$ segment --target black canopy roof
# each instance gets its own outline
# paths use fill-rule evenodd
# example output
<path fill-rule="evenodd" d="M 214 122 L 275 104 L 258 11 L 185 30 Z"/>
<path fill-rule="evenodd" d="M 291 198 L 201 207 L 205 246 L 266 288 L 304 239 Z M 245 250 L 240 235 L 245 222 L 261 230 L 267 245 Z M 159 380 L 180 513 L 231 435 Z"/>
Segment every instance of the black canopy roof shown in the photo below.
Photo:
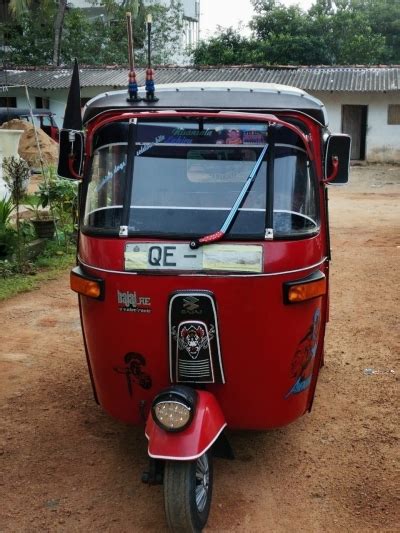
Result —
<path fill-rule="evenodd" d="M 84 111 L 83 122 L 87 122 L 102 112 L 115 109 L 123 111 L 134 110 L 164 110 L 168 109 L 189 111 L 198 110 L 216 110 L 273 113 L 279 110 L 297 110 L 311 116 L 323 125 L 327 125 L 327 119 L 324 105 L 317 99 L 298 89 L 280 85 L 259 83 L 221 82 L 203 84 L 193 83 L 170 85 L 161 85 L 156 88 L 156 96 L 160 99 L 156 102 L 147 102 L 143 100 L 137 103 L 127 102 L 128 91 L 117 91 L 104 93 L 89 101 Z"/>

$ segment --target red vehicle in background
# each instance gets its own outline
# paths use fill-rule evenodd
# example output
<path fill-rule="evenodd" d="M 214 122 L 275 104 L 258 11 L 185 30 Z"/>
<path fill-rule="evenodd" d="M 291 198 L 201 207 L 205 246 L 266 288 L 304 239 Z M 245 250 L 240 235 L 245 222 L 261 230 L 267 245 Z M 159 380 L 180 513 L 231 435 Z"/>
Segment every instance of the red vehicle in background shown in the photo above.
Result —
<path fill-rule="evenodd" d="M 0 107 L 0 125 L 13 119 L 18 119 L 28 121 L 43 130 L 51 138 L 58 143 L 59 139 L 59 129 L 54 118 L 55 114 L 47 109 L 35 108 L 31 109 L 14 108 Z"/>
<path fill-rule="evenodd" d="M 144 425 L 151 465 L 143 481 L 164 483 L 166 517 L 170 529 L 178 531 L 199 531 L 205 526 L 210 508 L 213 481 L 212 456 L 233 456 L 224 429 L 261 430 L 287 425 L 311 409 L 319 372 L 322 365 L 325 327 L 328 320 L 330 247 L 327 202 L 327 183 L 346 183 L 349 169 L 350 137 L 329 134 L 324 105 L 296 88 L 254 83 L 185 84 L 160 87 L 142 99 L 127 97 L 124 91 L 102 94 L 90 101 L 83 112 L 83 128 L 77 105 L 73 107 L 77 70 L 71 86 L 67 124 L 61 132 L 59 174 L 80 181 L 81 214 L 77 264 L 71 274 L 71 288 L 78 293 L 83 335 L 95 398 L 105 411 L 121 421 Z"/>

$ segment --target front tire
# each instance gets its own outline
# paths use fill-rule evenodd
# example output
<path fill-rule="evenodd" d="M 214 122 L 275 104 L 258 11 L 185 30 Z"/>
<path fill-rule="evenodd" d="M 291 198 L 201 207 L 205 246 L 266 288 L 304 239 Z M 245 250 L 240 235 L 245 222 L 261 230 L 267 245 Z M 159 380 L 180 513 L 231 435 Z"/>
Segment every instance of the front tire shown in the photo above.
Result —
<path fill-rule="evenodd" d="M 167 461 L 165 465 L 164 478 L 164 501 L 167 524 L 172 531 L 192 533 L 201 531 L 204 527 L 207 521 L 210 509 L 212 495 L 213 473 L 212 457 L 210 453 L 206 452 L 196 460 L 192 461 Z"/>

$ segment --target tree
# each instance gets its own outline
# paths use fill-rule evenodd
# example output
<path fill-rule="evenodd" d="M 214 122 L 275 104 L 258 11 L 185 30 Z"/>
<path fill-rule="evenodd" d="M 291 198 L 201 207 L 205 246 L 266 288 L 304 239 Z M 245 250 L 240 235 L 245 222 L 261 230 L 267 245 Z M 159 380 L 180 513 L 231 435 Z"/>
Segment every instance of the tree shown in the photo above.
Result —
<path fill-rule="evenodd" d="M 384 37 L 385 41 L 383 56 L 384 63 L 400 63 L 400 2 L 397 0 L 360 0 L 354 3 L 354 10 L 363 13 L 367 16 L 373 33 L 380 34 Z"/>
<path fill-rule="evenodd" d="M 264 62 L 268 64 L 310 64 L 333 63 L 332 44 L 329 38 L 326 21 L 319 19 L 318 32 L 312 18 L 307 15 L 298 5 L 286 7 L 273 0 L 258 0 L 253 3 L 257 13 L 250 23 L 254 36 L 259 42 L 263 50 Z"/>
<path fill-rule="evenodd" d="M 67 8 L 67 0 L 58 0 L 58 7 L 56 15 L 54 19 L 54 34 L 53 57 L 53 65 L 60 65 L 60 55 L 62 35 L 65 12 Z"/>
<path fill-rule="evenodd" d="M 83 64 L 126 64 L 128 60 L 127 52 L 128 46 L 126 27 L 126 11 L 132 12 L 133 37 L 133 43 L 135 51 L 140 49 L 144 46 L 146 10 L 142 1 L 136 0 L 126 0 L 122 3 L 115 0 L 98 0 L 92 2 L 94 6 L 98 6 L 104 8 L 104 16 L 100 16 L 94 21 L 88 20 L 84 10 L 72 9 L 68 11 L 66 21 L 66 34 L 62 49 L 64 62 L 69 63 L 76 57 Z"/>
<path fill-rule="evenodd" d="M 206 41 L 201 42 L 198 50 L 194 51 L 193 56 L 195 64 L 235 64 L 256 62 L 269 65 L 280 64 L 314 65 L 321 64 L 376 64 L 385 61 L 400 62 L 400 2 L 392 0 L 315 0 L 315 4 L 306 12 L 297 5 L 286 7 L 276 0 L 252 0 L 255 14 L 250 23 L 252 34 L 250 38 L 242 38 L 239 32 L 233 29 L 220 29 L 217 35 Z M 233 48 L 235 53 L 229 53 Z"/>
<path fill-rule="evenodd" d="M 15 2 L 22 2 L 27 9 L 17 8 L 18 16 L 13 17 L 2 29 L 7 36 L 7 48 L 4 55 L 6 62 L 17 65 L 27 65 L 70 64 L 76 56 L 82 64 L 127 64 L 126 12 L 131 11 L 133 15 L 133 35 L 136 63 L 146 65 L 146 51 L 144 47 L 146 32 L 145 20 L 148 13 L 153 13 L 153 63 L 170 62 L 170 58 L 179 50 L 183 23 L 182 16 L 183 12 L 181 2 L 177 0 L 173 0 L 169 8 L 153 0 L 150 5 L 144 5 L 143 0 L 124 0 L 122 3 L 116 0 L 95 0 L 93 4 L 104 8 L 104 16 L 98 18 L 94 21 L 89 20 L 85 10 L 68 7 L 66 0 L 59 0 L 56 4 L 50 0 L 11 0 Z M 62 3 L 66 9 L 61 10 Z"/>
<path fill-rule="evenodd" d="M 29 9 L 32 3 L 32 0 L 11 0 L 9 1 L 9 5 L 8 7 L 11 14 L 17 19 L 26 13 Z"/>
<path fill-rule="evenodd" d="M 218 36 L 212 37 L 206 41 L 201 41 L 197 48 L 193 50 L 192 55 L 195 64 L 211 65 L 216 64 L 249 64 L 260 63 L 264 61 L 263 51 L 257 41 L 244 38 L 240 32 L 240 28 L 236 30 L 231 27 L 225 29 L 218 27 Z"/>
<path fill-rule="evenodd" d="M 52 58 L 53 65 L 59 65 L 60 57 L 61 38 L 62 34 L 64 17 L 67 6 L 67 0 L 58 0 L 57 3 L 58 8 L 54 20 L 54 30 L 53 53 L 53 60 Z M 32 3 L 32 0 L 10 0 L 9 6 L 9 10 L 17 20 L 20 20 L 26 16 Z M 53 11 L 53 7 L 50 0 L 44 0 L 35 3 L 34 10 L 36 12 L 36 4 L 40 4 L 42 8 L 48 12 L 48 16 Z"/>
<path fill-rule="evenodd" d="M 3 57 L 5 62 L 20 65 L 47 65 L 52 63 L 53 27 L 48 21 L 46 12 L 46 19 L 42 10 L 43 8 L 39 6 L 21 13 L 18 17 L 18 19 L 12 18 L 6 23 L 2 25 L 3 34 L 6 36 L 5 41 L 7 47 L 3 49 Z"/>

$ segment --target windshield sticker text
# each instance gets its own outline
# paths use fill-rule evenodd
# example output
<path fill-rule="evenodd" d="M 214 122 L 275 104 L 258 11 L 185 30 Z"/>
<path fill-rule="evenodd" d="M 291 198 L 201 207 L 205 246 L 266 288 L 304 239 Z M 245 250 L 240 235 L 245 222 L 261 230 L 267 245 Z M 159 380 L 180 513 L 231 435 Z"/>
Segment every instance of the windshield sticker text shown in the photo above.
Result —
<path fill-rule="evenodd" d="M 150 149 L 155 145 L 161 143 L 165 140 L 165 136 L 163 135 L 161 135 L 156 137 L 154 142 L 152 142 L 146 143 L 140 146 L 135 155 L 138 156 L 139 156 L 146 152 Z"/>
<path fill-rule="evenodd" d="M 126 160 L 115 166 L 114 165 L 114 169 L 109 171 L 106 175 L 106 176 L 101 179 L 96 189 L 96 192 L 99 192 L 103 187 L 105 185 L 114 178 L 117 173 L 123 170 L 126 166 Z"/>
<path fill-rule="evenodd" d="M 192 136 L 197 137 L 212 136 L 214 132 L 214 130 L 201 130 L 193 129 L 175 128 L 172 132 L 173 137 L 174 136 Z"/>

